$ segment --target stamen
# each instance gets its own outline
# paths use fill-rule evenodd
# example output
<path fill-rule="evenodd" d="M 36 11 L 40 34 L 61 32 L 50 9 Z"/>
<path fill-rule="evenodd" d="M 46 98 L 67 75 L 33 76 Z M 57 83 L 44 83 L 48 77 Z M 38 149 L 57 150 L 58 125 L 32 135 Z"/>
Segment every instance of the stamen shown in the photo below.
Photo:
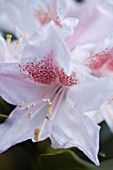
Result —
<path fill-rule="evenodd" d="M 31 118 L 33 114 L 32 112 L 29 112 L 28 115 L 29 118 Z"/>
<path fill-rule="evenodd" d="M 19 40 L 21 41 L 23 37 L 23 35 L 20 35 Z"/>
<path fill-rule="evenodd" d="M 17 48 L 19 44 L 19 42 L 17 40 L 15 43 L 15 48 Z"/>
<path fill-rule="evenodd" d="M 27 110 L 25 111 L 29 110 L 30 106 L 26 106 L 25 110 Z"/>
<path fill-rule="evenodd" d="M 49 119 L 49 113 L 47 112 L 42 125 L 40 129 L 40 131 L 38 135 L 38 139 L 40 139 L 41 136 L 46 124 Z"/>
<path fill-rule="evenodd" d="M 18 57 L 13 50 L 10 45 L 11 39 L 12 39 L 12 35 L 8 34 L 6 36 L 7 47 L 8 47 L 10 53 L 17 59 L 18 59 Z M 15 43 L 15 47 L 16 49 L 19 43 L 17 40 Z"/>
<path fill-rule="evenodd" d="M 54 109 L 52 113 L 49 117 L 50 120 L 52 120 L 55 116 L 59 107 L 65 92 L 65 88 L 61 93 L 60 91 L 59 97 L 57 101 Z"/>
<path fill-rule="evenodd" d="M 51 99 L 43 99 L 44 102 L 47 102 L 50 106 L 52 104 L 50 100 Z"/>
<path fill-rule="evenodd" d="M 12 35 L 11 34 L 7 34 L 6 37 L 7 43 L 10 43 L 12 38 Z"/>
<path fill-rule="evenodd" d="M 38 141 L 39 138 L 38 138 L 40 130 L 37 128 L 34 130 L 34 140 L 37 141 Z"/>
<path fill-rule="evenodd" d="M 35 107 L 37 105 L 34 103 L 32 103 L 32 107 Z"/>
<path fill-rule="evenodd" d="M 41 136 L 46 124 L 50 117 L 53 113 L 54 111 L 53 110 L 54 106 L 56 103 L 59 97 L 62 92 L 62 87 L 58 88 L 59 90 L 57 92 L 57 93 L 54 98 L 52 102 L 50 107 L 49 107 L 48 111 L 45 116 L 44 120 L 40 129 L 40 132 L 38 138 L 39 140 L 40 136 Z M 47 101 L 47 102 L 51 100 L 49 99 L 50 100 L 46 99 L 43 99 L 43 101 Z M 57 110 L 60 103 L 59 102 L 56 104 L 58 105 L 57 108 Z M 61 98 L 62 98 L 61 96 L 60 101 L 61 103 Z M 54 110 L 56 111 L 56 109 Z M 63 94 L 64 94 L 64 93 L 63 92 Z M 56 113 L 57 112 L 55 112 L 55 113 Z M 55 114 L 54 113 L 54 115 L 55 115 Z"/>
<path fill-rule="evenodd" d="M 21 101 L 19 105 L 20 109 L 24 104 L 24 101 Z"/>

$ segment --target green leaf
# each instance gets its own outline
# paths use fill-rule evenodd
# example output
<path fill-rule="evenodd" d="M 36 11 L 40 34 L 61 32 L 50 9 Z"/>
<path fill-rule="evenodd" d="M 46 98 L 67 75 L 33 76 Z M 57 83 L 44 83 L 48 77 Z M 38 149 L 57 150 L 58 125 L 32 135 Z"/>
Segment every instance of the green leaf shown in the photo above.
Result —
<path fill-rule="evenodd" d="M 15 33 L 10 32 L 7 30 L 0 29 L 0 32 L 2 32 L 2 36 L 6 39 L 6 35 L 9 34 L 13 35 L 12 36 L 12 41 L 15 40 L 17 40 L 17 37 L 13 34 Z"/>
<path fill-rule="evenodd" d="M 0 97 L 0 123 L 3 123 L 8 116 L 15 107 L 15 106 L 9 104 L 4 100 Z"/>
<path fill-rule="evenodd" d="M 88 170 L 88 168 L 92 168 L 93 166 L 93 164 L 87 162 L 78 157 L 74 152 L 70 150 L 66 150 L 62 151 L 59 150 L 57 153 L 51 154 L 42 154 L 39 158 L 39 164 L 41 165 L 42 169 L 51 170 L 78 170 Z"/>

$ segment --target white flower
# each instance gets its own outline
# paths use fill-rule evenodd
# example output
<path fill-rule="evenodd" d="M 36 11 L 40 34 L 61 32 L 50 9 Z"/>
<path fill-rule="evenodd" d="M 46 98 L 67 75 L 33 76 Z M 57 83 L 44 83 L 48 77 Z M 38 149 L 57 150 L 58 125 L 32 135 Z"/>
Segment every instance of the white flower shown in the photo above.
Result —
<path fill-rule="evenodd" d="M 56 148 L 59 147 L 68 148 L 66 147 L 76 146 L 82 151 L 97 165 L 99 165 L 97 155 L 99 147 L 99 126 L 95 123 L 87 116 L 82 113 L 90 111 L 97 110 L 100 106 L 110 94 L 113 90 L 113 82 L 109 80 L 103 79 L 98 79 L 88 75 L 81 71 L 74 65 L 70 61 L 70 53 L 68 48 L 64 40 L 60 37 L 58 32 L 55 26 L 51 23 L 39 31 L 38 30 L 30 40 L 28 46 L 24 49 L 23 54 L 22 61 L 19 63 L 0 63 L 0 78 L 1 82 L 0 87 L 0 94 L 4 99 L 10 103 L 17 105 L 16 109 L 11 113 L 8 119 L 4 123 L 0 125 L 0 134 L 1 138 L 0 147 L 0 151 L 2 152 L 17 143 L 30 139 L 34 141 L 38 141 L 46 139 L 48 136 L 52 142 L 52 146 Z M 107 91 L 105 95 L 103 95 L 103 91 Z"/>

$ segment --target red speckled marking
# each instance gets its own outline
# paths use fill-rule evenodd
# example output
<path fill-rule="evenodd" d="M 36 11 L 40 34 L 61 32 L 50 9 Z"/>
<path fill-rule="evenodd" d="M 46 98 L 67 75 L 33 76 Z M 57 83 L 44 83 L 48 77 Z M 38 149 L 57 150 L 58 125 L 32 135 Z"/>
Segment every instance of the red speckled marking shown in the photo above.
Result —
<path fill-rule="evenodd" d="M 78 83 L 78 80 L 76 78 L 76 73 L 73 72 L 71 76 L 67 76 L 64 72 L 63 68 L 58 68 L 60 67 L 56 68 L 58 77 L 59 77 L 59 81 L 62 85 L 67 86 L 72 86 Z"/>
<path fill-rule="evenodd" d="M 52 19 L 50 14 L 48 12 L 44 12 L 44 11 L 40 9 L 41 10 L 37 10 L 35 15 L 41 25 L 47 24 L 47 23 L 51 21 L 51 19 Z"/>
<path fill-rule="evenodd" d="M 58 15 L 54 16 L 56 17 L 51 16 L 51 13 L 50 12 L 46 12 L 40 9 L 38 10 L 37 10 L 35 15 L 41 25 L 43 25 L 49 23 L 52 19 L 54 21 L 55 25 L 59 26 L 57 27 L 62 27 L 60 19 Z"/>
<path fill-rule="evenodd" d="M 89 59 L 88 60 L 88 64 L 86 64 L 87 66 L 94 70 L 98 69 L 104 65 L 102 64 L 104 64 L 112 57 L 109 50 L 108 50 L 95 54 L 91 55 Z"/>
<path fill-rule="evenodd" d="M 48 57 L 44 57 L 44 59 L 40 61 L 38 61 L 35 59 L 32 61 L 30 61 L 24 64 L 20 65 L 19 64 L 21 74 L 26 78 L 27 78 L 38 83 L 45 84 L 49 84 L 47 85 L 54 83 L 58 82 L 58 80 L 60 84 L 64 86 L 72 86 L 78 83 L 77 79 L 76 78 L 76 73 L 72 73 L 72 75 L 71 76 L 67 76 L 64 72 L 63 68 L 60 68 L 54 60 L 53 62 L 53 60 L 48 54 Z"/>
<path fill-rule="evenodd" d="M 113 71 L 113 57 L 109 62 L 107 66 L 108 70 Z"/>
<path fill-rule="evenodd" d="M 61 28 L 62 28 L 62 26 L 59 16 L 56 16 L 53 20 L 56 25 Z"/>

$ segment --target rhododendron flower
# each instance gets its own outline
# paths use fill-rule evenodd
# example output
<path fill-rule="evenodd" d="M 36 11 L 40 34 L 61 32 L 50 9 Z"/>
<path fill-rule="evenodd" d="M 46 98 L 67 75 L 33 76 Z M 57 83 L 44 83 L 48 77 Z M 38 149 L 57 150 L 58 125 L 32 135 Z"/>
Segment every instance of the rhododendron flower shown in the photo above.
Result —
<path fill-rule="evenodd" d="M 83 70 L 90 74 L 91 74 L 96 77 L 108 77 L 113 79 L 113 33 L 106 37 L 104 41 L 99 43 L 95 43 L 82 45 L 77 46 L 75 50 L 73 50 L 72 54 L 72 58 L 73 62 L 78 64 Z M 102 104 L 98 110 L 95 110 L 90 112 L 84 113 L 88 116 L 94 121 L 97 123 L 99 123 L 103 121 L 107 121 L 106 122 L 113 133 L 113 102 L 112 97 L 113 99 L 113 93 L 111 93 L 110 97 Z M 76 57 L 76 56 L 80 56 L 81 57 Z"/>
<path fill-rule="evenodd" d="M 98 79 L 88 75 L 81 71 L 74 65 L 70 61 L 70 52 L 65 42 L 61 38 L 58 33 L 56 29 L 53 24 L 49 24 L 39 31 L 36 32 L 30 40 L 29 43 L 24 50 L 22 60 L 20 63 L 0 63 L 0 81 L 1 79 L 0 92 L 1 96 L 8 102 L 17 106 L 9 116 L 9 117 L 4 123 L 0 125 L 0 136 L 4 136 L 0 143 L 0 151 L 2 152 L 17 143 L 19 143 L 28 139 L 32 139 L 32 141 L 40 141 L 46 139 L 48 136 L 52 142 L 52 146 L 56 148 L 61 147 L 65 148 L 73 146 L 77 147 L 82 151 L 97 165 L 99 164 L 97 156 L 98 151 L 99 147 L 99 126 L 92 121 L 89 117 L 82 113 L 93 110 L 98 109 L 101 104 L 108 98 L 110 94 L 113 89 L 113 82 L 110 80 L 102 79 Z M 103 91 L 107 92 L 103 96 Z"/>
<path fill-rule="evenodd" d="M 78 22 L 76 19 L 67 17 L 68 18 L 65 18 L 65 14 L 68 6 L 67 5 L 67 0 L 42 0 L 44 1 L 38 0 L 29 0 L 18 1 L 12 0 L 7 2 L 3 0 L 3 1 L 0 2 L 2 5 L 4 9 L 4 13 L 8 15 L 9 20 L 11 20 L 13 26 L 19 34 L 28 34 L 29 36 L 33 34 L 32 33 L 41 27 L 47 24 L 52 21 L 54 22 L 54 23 L 57 27 L 59 29 L 68 37 L 69 36 L 65 34 L 72 34 L 73 30 Z M 27 5 L 27 9 L 26 7 Z"/>
<path fill-rule="evenodd" d="M 95 75 L 93 76 L 102 77 L 108 77 L 113 78 L 113 33 L 112 33 L 104 40 L 105 41 L 100 43 L 94 44 L 89 44 L 81 48 L 82 47 L 78 47 L 79 52 L 81 49 L 81 56 L 82 56 L 79 60 L 79 62 L 83 65 L 88 68 L 89 73 Z M 77 53 L 77 49 L 76 52 L 73 52 L 75 56 L 75 53 Z"/>

